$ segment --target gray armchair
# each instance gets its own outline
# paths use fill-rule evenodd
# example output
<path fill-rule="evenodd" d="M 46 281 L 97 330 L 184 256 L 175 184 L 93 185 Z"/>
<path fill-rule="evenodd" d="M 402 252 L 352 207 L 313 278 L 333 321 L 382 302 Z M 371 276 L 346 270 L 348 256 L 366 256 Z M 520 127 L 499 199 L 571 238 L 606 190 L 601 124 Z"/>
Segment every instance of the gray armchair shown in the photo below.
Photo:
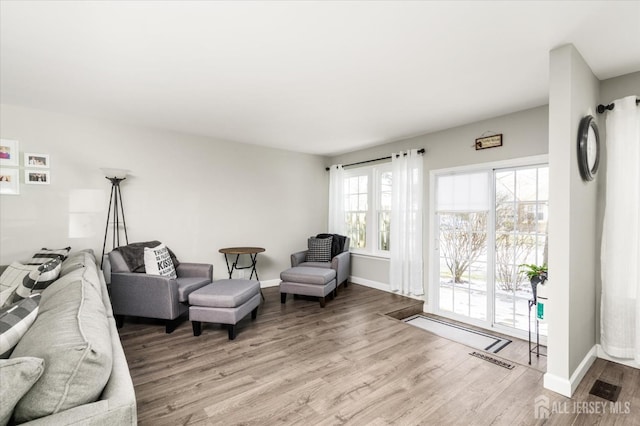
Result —
<path fill-rule="evenodd" d="M 294 267 L 313 267 L 330 268 L 336 271 L 336 286 L 340 286 L 343 283 L 346 288 L 348 285 L 348 280 L 350 272 L 350 254 L 349 250 L 350 242 L 350 238 L 347 237 L 340 253 L 334 256 L 330 262 L 307 262 L 306 258 L 308 250 L 299 251 L 291 255 L 291 266 Z"/>
<path fill-rule="evenodd" d="M 133 316 L 160 319 L 166 320 L 166 333 L 171 333 L 184 318 L 183 314 L 188 313 L 188 298 L 190 293 L 212 282 L 213 274 L 213 266 L 209 264 L 189 263 L 180 263 L 176 269 L 177 279 L 131 271 L 120 251 L 115 250 L 109 253 L 108 260 L 110 264 L 111 275 L 110 282 L 110 294 L 115 317 L 118 328 L 122 327 L 124 320 L 124 316 Z"/>

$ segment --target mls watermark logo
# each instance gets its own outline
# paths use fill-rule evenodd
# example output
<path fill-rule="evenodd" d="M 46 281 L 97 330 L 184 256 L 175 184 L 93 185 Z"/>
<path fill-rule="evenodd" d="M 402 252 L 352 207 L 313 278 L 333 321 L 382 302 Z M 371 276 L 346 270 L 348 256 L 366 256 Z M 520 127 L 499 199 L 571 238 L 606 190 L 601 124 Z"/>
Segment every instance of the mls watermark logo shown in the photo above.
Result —
<path fill-rule="evenodd" d="M 551 415 L 562 415 L 566 414 L 573 415 L 577 414 L 598 415 L 627 415 L 631 413 L 631 401 L 577 401 L 573 400 L 557 401 L 551 402 L 548 396 L 540 395 L 534 399 L 534 415 L 535 419 L 549 419 Z"/>
<path fill-rule="evenodd" d="M 535 398 L 534 403 L 534 415 L 535 419 L 548 419 L 551 413 L 550 405 L 550 401 L 548 397 L 544 395 L 540 395 Z"/>

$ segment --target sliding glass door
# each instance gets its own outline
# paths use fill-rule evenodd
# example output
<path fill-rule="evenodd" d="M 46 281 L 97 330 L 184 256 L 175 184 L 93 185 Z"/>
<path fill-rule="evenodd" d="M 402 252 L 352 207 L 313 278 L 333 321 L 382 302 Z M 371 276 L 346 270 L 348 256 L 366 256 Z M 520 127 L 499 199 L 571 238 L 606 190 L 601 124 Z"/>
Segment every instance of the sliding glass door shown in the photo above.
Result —
<path fill-rule="evenodd" d="M 528 301 L 532 296 L 531 287 L 525 275 L 520 272 L 520 265 L 524 263 L 545 264 L 546 254 L 548 203 L 548 168 L 545 164 L 508 168 L 494 168 L 483 170 L 435 173 L 434 230 L 436 234 L 433 256 L 436 269 L 432 283 L 435 288 L 432 292 L 435 313 L 489 328 L 495 326 L 528 331 Z"/>

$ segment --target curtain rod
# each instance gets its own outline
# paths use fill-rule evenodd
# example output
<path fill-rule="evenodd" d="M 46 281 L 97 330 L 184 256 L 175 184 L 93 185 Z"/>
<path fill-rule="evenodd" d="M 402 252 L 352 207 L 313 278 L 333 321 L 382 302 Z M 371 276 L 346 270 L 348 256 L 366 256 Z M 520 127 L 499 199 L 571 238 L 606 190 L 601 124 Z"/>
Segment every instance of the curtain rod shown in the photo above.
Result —
<path fill-rule="evenodd" d="M 383 157 L 375 159 L 362 161 L 343 165 L 343 167 L 345 167 L 363 164 L 379 161 L 383 160 L 392 159 L 392 156 L 386 156 L 388 157 Z M 419 154 L 423 154 L 425 151 L 424 147 L 416 152 Z M 329 171 L 331 167 L 326 167 L 326 170 Z M 399 154 L 395 156 L 398 158 Z M 406 153 L 403 154 L 406 155 Z"/>
<path fill-rule="evenodd" d="M 613 110 L 616 104 L 612 103 L 607 105 L 599 104 L 597 107 L 597 112 L 600 114 L 604 113 L 606 109 L 607 110 Z M 637 98 L 636 101 L 636 105 L 640 104 L 640 99 Z"/>

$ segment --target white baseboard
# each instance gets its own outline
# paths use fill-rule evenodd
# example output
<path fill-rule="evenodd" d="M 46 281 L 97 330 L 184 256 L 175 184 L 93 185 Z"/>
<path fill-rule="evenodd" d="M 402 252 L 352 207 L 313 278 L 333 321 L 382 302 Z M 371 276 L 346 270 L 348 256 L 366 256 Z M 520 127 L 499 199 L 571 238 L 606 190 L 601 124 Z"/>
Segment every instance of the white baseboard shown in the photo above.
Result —
<path fill-rule="evenodd" d="M 549 390 L 570 398 L 573 394 L 595 360 L 597 351 L 595 345 L 588 352 L 569 379 L 564 378 L 547 372 L 544 376 L 544 387 Z"/>
<path fill-rule="evenodd" d="M 354 276 L 349 276 L 349 282 L 352 283 L 362 285 L 384 291 L 388 292 L 392 292 L 389 284 L 383 283 L 362 278 Z"/>
<path fill-rule="evenodd" d="M 597 357 L 603 359 L 621 364 L 627 366 L 638 369 L 640 369 L 640 363 L 636 362 L 631 359 L 622 359 L 610 356 L 604 350 L 600 344 L 597 345 Z"/>
<path fill-rule="evenodd" d="M 274 287 L 279 286 L 279 285 L 281 281 L 280 279 L 273 279 L 269 280 L 266 280 L 260 281 L 260 287 L 263 288 Z"/>
<path fill-rule="evenodd" d="M 391 290 L 390 284 L 369 280 L 361 277 L 349 276 L 349 282 L 352 283 L 362 285 L 372 288 L 380 290 L 394 294 L 400 294 L 395 291 Z M 403 296 L 422 301 L 424 300 L 424 296 L 403 295 Z"/>
<path fill-rule="evenodd" d="M 544 381 L 544 388 L 570 398 L 572 393 L 571 390 L 571 385 L 569 380 L 560 377 L 549 373 L 545 373 L 543 377 Z"/>

